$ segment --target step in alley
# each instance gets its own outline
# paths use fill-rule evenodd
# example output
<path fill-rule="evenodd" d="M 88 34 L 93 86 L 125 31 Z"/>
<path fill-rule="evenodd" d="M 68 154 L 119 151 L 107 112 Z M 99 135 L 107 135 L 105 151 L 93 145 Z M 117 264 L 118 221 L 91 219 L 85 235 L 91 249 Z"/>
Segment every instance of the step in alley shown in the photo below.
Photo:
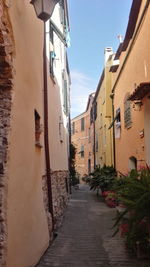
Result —
<path fill-rule="evenodd" d="M 122 239 L 118 236 L 112 237 L 112 232 L 113 218 L 115 214 L 115 209 L 108 208 L 105 203 L 102 202 L 101 199 L 97 198 L 96 193 L 89 190 L 89 187 L 85 185 L 81 185 L 79 190 L 73 190 L 73 191 L 64 219 L 63 223 L 59 230 L 56 238 L 36 267 L 55 267 L 53 266 L 62 267 L 101 267 L 99 266 L 108 267 L 110 266 L 115 267 L 150 267 L 150 261 L 146 260 L 138 260 L 132 256 L 128 255 Z"/>

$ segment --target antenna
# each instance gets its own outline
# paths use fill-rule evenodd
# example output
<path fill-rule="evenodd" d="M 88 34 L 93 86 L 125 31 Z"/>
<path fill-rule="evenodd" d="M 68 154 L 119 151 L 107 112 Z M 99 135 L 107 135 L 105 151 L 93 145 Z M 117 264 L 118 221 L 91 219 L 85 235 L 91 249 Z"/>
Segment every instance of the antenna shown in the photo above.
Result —
<path fill-rule="evenodd" d="M 123 37 L 120 33 L 117 37 L 119 39 L 119 43 L 122 43 L 123 41 Z"/>

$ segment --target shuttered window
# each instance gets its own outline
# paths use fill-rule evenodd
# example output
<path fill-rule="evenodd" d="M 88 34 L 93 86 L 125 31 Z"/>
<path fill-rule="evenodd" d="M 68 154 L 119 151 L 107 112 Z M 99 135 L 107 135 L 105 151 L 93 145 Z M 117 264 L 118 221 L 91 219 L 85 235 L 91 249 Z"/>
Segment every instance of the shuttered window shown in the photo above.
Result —
<path fill-rule="evenodd" d="M 132 125 L 131 110 L 131 101 L 127 99 L 126 100 L 124 103 L 124 122 L 125 128 L 130 128 Z"/>

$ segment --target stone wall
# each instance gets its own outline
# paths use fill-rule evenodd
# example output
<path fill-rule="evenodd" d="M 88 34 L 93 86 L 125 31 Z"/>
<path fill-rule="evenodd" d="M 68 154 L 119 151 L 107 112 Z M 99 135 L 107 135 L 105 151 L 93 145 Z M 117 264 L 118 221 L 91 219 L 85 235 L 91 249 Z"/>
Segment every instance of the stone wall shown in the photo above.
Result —
<path fill-rule="evenodd" d="M 14 50 L 14 47 L 12 35 L 12 30 L 7 11 L 7 7 L 5 6 L 4 1 L 0 0 L 0 267 L 5 266 L 7 245 L 7 218 L 6 214 L 7 210 L 7 183 L 8 179 L 7 174 L 7 166 L 9 147 L 9 134 L 10 128 L 11 106 L 12 102 L 11 100 L 12 88 L 13 86 L 12 81 L 13 73 L 12 58 Z"/>
<path fill-rule="evenodd" d="M 63 218 L 64 211 L 68 202 L 68 195 L 69 197 L 68 190 L 68 178 L 69 176 L 68 171 L 55 171 L 51 173 L 52 181 L 52 187 L 53 205 L 54 217 L 55 229 L 61 224 L 62 216 Z"/>
<path fill-rule="evenodd" d="M 45 175 L 44 174 L 42 178 L 42 182 L 43 198 L 45 210 L 47 217 L 48 225 L 50 236 L 51 238 L 52 228 L 52 219 L 51 215 L 49 211 L 48 202 L 48 196 L 47 181 L 47 176 Z"/>
<path fill-rule="evenodd" d="M 52 183 L 52 188 L 53 206 L 54 220 L 55 226 L 54 224 L 54 229 L 56 229 L 60 226 L 63 216 L 64 212 L 68 202 L 69 190 L 69 184 L 68 175 L 68 171 L 55 171 L 51 173 Z M 48 223 L 50 235 L 51 237 L 52 229 L 52 220 L 51 215 L 49 212 L 48 203 L 48 199 L 47 180 L 46 176 L 45 174 L 42 178 L 43 199 L 44 203 L 45 209 L 47 216 Z"/>

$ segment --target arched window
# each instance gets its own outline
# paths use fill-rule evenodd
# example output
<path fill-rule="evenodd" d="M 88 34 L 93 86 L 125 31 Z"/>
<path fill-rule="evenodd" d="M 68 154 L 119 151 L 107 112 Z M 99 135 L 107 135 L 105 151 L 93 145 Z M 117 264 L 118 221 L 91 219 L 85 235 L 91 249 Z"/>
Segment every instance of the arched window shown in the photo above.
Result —
<path fill-rule="evenodd" d="M 128 94 L 125 99 L 124 104 L 124 122 L 125 128 L 130 128 L 132 125 L 131 109 L 131 102 L 132 101 L 128 100 L 129 96 L 129 94 Z"/>

